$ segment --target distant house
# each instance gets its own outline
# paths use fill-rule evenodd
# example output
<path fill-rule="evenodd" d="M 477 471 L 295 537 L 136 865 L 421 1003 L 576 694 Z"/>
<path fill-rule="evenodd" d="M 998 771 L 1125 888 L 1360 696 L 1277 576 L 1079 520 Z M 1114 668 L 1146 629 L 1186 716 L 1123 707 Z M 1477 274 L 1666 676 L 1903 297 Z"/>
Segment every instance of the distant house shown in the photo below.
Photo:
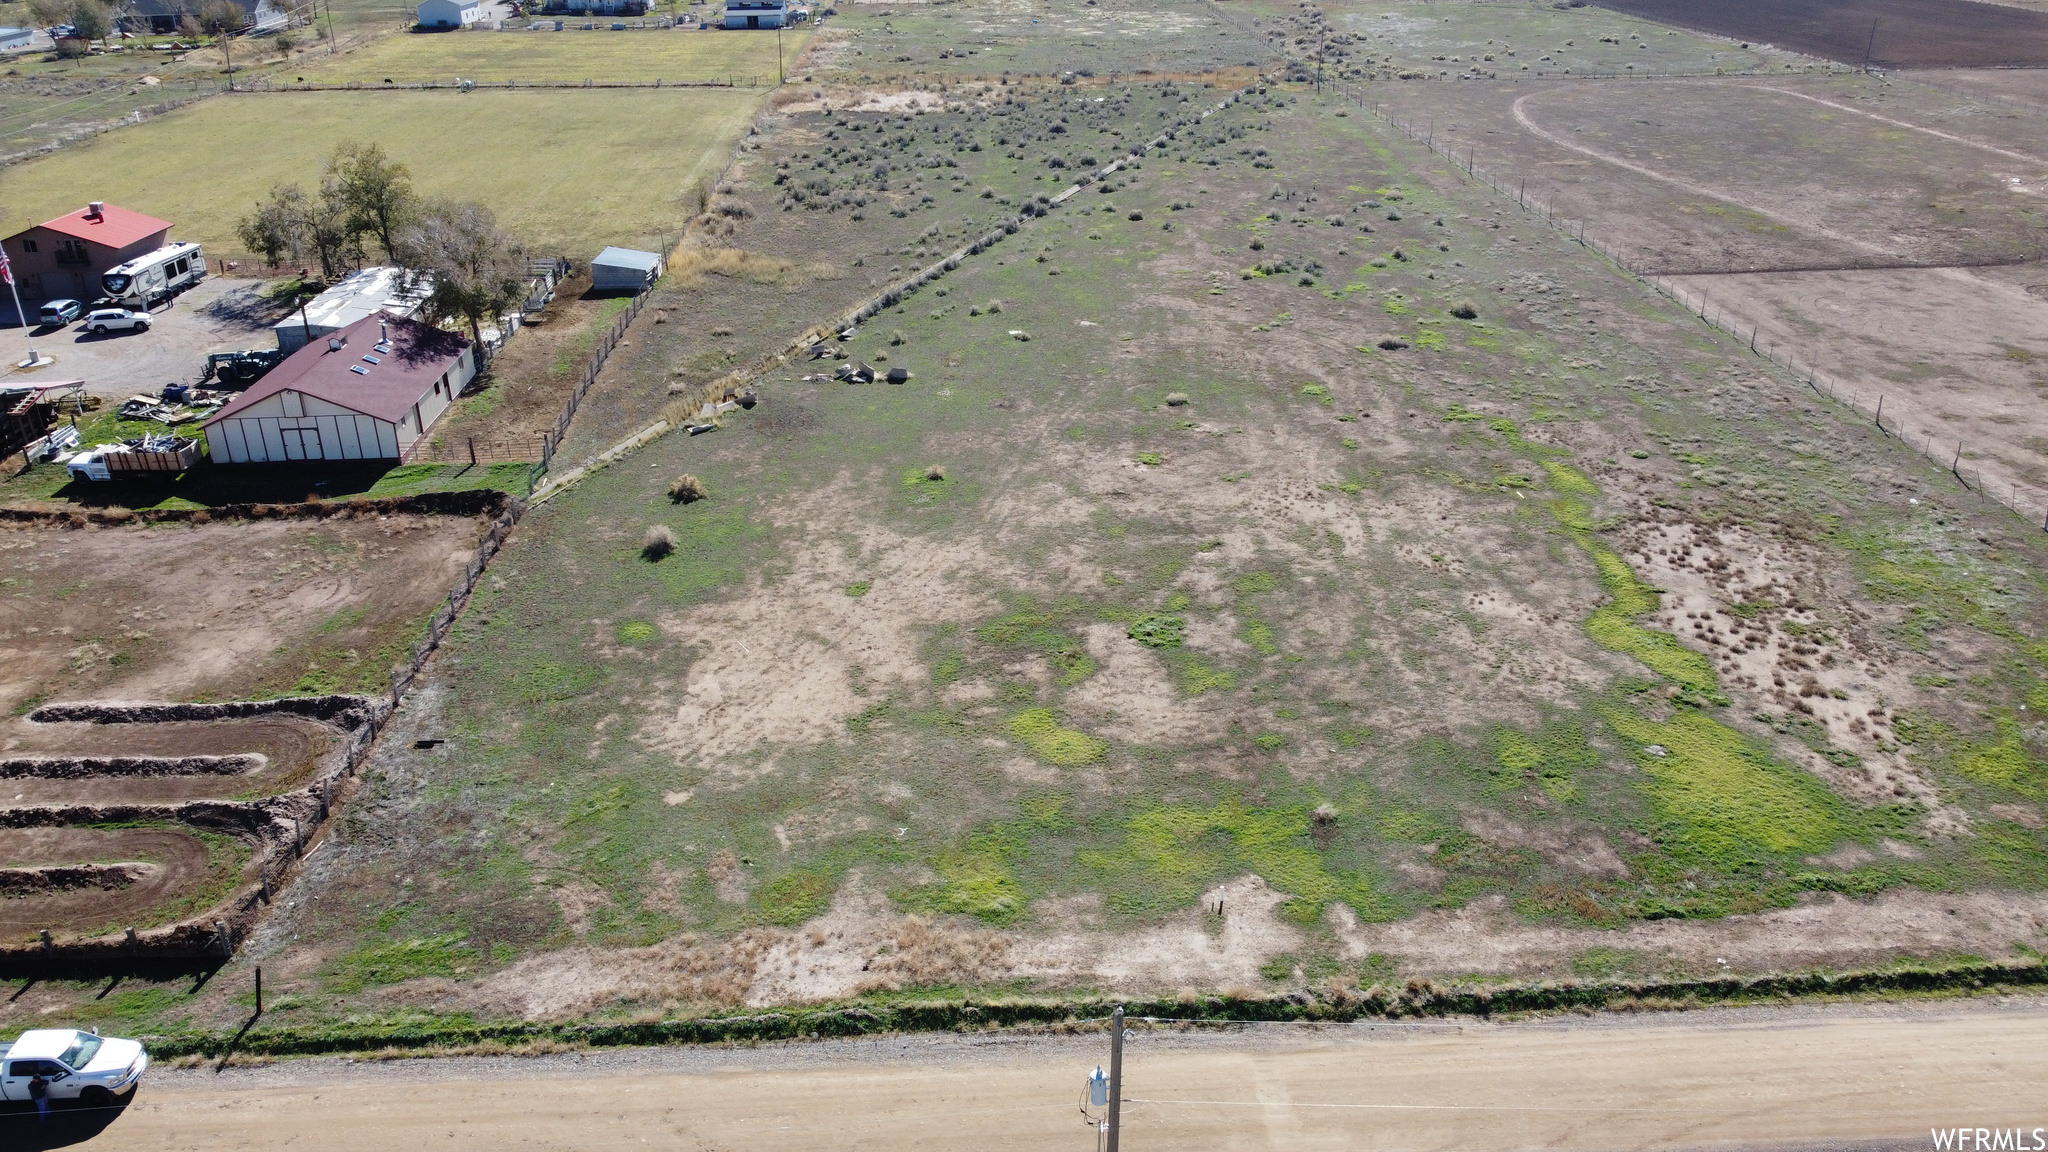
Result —
<path fill-rule="evenodd" d="M 378 313 L 363 318 L 317 342 L 298 350 L 206 422 L 207 441 L 216 464 L 321 460 L 397 460 L 420 439 L 478 371 L 470 340 L 414 320 Z"/>
<path fill-rule="evenodd" d="M 186 17 L 196 18 L 201 0 L 131 0 L 119 21 L 123 30 L 135 33 L 169 34 L 179 32 Z M 258 33 L 274 32 L 290 27 L 293 21 L 290 13 L 273 0 L 228 0 L 245 13 L 244 31 Z"/>
<path fill-rule="evenodd" d="M 663 260 L 659 254 L 607 246 L 591 263 L 593 289 L 599 291 L 644 291 L 658 281 L 664 270 Z"/>
<path fill-rule="evenodd" d="M 98 202 L 0 240 L 0 244 L 12 265 L 24 305 L 64 297 L 90 302 L 101 296 L 101 277 L 106 271 L 133 258 L 165 246 L 172 223 L 114 205 Z"/>
<path fill-rule="evenodd" d="M 547 14 L 562 15 L 644 16 L 648 9 L 647 0 L 546 0 L 543 12 Z"/>
<path fill-rule="evenodd" d="M 429 293 L 429 285 L 413 282 L 402 269 L 394 267 L 370 267 L 351 274 L 272 326 L 279 350 L 291 352 L 380 312 L 407 318 L 415 316 Z"/>
<path fill-rule="evenodd" d="M 727 0 L 725 8 L 725 28 L 733 29 L 778 28 L 784 26 L 786 13 L 786 0 Z"/>
<path fill-rule="evenodd" d="M 416 11 L 416 19 L 419 27 L 427 29 L 460 29 L 479 22 L 483 19 L 483 11 L 478 0 L 422 0 Z"/>

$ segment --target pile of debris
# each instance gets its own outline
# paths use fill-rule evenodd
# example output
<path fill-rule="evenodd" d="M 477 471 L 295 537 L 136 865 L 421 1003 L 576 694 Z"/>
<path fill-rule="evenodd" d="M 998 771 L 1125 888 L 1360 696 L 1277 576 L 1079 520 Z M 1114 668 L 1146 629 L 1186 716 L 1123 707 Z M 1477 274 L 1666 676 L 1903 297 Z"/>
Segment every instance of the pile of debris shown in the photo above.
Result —
<path fill-rule="evenodd" d="M 123 419 L 152 421 L 174 426 L 200 420 L 226 404 L 233 397 L 231 392 L 201 389 L 187 385 L 172 384 L 165 387 L 159 396 L 140 394 L 130 397 L 119 406 L 118 413 Z"/>

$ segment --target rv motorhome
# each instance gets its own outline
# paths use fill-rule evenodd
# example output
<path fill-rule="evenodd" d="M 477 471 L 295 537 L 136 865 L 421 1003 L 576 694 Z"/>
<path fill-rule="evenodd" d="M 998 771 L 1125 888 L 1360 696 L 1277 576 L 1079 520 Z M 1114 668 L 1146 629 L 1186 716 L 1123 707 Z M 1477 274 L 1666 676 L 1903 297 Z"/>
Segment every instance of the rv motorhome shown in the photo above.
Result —
<path fill-rule="evenodd" d="M 116 266 L 102 275 L 102 287 L 107 297 L 126 307 L 147 310 L 157 301 L 168 299 L 202 279 L 207 271 L 201 244 L 180 241 Z"/>

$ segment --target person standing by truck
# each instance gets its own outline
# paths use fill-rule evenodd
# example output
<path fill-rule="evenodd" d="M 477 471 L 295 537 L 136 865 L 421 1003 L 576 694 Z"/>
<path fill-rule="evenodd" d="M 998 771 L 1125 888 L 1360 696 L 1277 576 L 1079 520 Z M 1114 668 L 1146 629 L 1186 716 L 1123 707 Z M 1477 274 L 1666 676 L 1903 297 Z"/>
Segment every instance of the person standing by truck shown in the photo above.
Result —
<path fill-rule="evenodd" d="M 45 1077 L 38 1075 L 31 1079 L 28 1089 L 30 1097 L 35 1103 L 40 1121 L 47 1121 L 50 1110 L 48 1091 L 48 1083 Z"/>

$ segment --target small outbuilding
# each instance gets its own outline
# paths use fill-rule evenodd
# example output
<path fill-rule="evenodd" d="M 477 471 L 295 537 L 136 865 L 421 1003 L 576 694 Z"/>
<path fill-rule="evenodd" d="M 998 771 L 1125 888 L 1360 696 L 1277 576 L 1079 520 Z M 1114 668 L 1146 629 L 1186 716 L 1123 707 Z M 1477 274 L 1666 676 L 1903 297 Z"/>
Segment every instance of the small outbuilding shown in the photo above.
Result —
<path fill-rule="evenodd" d="M 419 28 L 437 30 L 452 30 L 464 28 L 483 21 L 483 11 L 479 0 L 421 0 L 415 13 Z"/>
<path fill-rule="evenodd" d="M 419 321 L 377 312 L 298 350 L 205 422 L 207 439 L 214 461 L 221 464 L 321 460 L 395 460 L 403 457 L 476 374 L 477 362 L 470 340 Z"/>
<path fill-rule="evenodd" d="M 659 254 L 608 246 L 591 262 L 593 289 L 599 291 L 643 291 L 651 287 L 664 273 L 664 260 Z"/>

